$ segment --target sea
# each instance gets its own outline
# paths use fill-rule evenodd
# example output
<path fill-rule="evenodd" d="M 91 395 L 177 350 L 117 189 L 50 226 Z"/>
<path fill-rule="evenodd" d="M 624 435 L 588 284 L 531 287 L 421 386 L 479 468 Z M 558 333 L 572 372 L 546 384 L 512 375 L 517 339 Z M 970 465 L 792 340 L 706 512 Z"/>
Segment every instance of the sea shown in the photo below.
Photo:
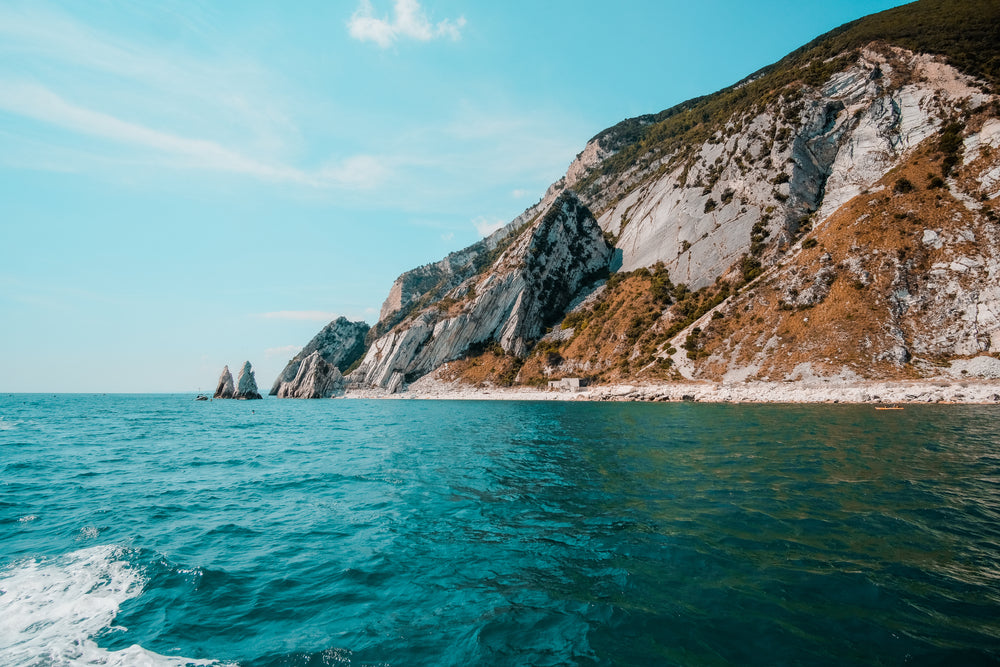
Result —
<path fill-rule="evenodd" d="M 11 395 L 0 395 L 0 665 L 236 665 L 252 667 L 334 665 L 982 665 L 1000 663 L 1000 407 L 931 404 L 881 412 L 870 406 L 492 401 L 326 400 L 194 401 L 194 395 Z"/>

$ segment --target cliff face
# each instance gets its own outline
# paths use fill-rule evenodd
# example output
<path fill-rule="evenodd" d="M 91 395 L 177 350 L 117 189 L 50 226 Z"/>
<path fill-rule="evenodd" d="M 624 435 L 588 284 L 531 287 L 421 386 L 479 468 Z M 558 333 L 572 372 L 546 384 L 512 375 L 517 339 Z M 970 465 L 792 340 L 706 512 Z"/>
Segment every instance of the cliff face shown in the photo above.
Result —
<path fill-rule="evenodd" d="M 982 110 L 970 114 L 959 159 L 947 179 L 941 178 L 941 139 L 934 136 L 871 188 L 838 208 L 823 225 L 806 235 L 787 257 L 748 289 L 717 308 L 718 315 L 693 324 L 701 329 L 691 354 L 675 354 L 680 370 L 689 377 L 720 380 L 771 379 L 805 380 L 819 376 L 878 378 L 997 376 L 1000 372 L 1000 220 L 989 203 L 998 193 L 994 175 L 999 173 L 1000 121 Z"/>
<path fill-rule="evenodd" d="M 370 327 L 363 322 L 352 322 L 341 316 L 327 325 L 289 362 L 275 381 L 269 393 L 273 396 L 286 397 L 296 397 L 300 394 L 312 392 L 312 386 L 300 386 L 296 379 L 299 374 L 300 368 L 305 359 L 316 353 L 326 364 L 336 368 L 341 373 L 355 363 L 365 352 L 365 340 Z"/>
<path fill-rule="evenodd" d="M 931 58 L 884 45 L 870 44 L 820 85 L 791 84 L 766 103 L 738 110 L 702 141 L 665 156 L 656 150 L 638 157 L 636 165 L 614 175 L 601 177 L 582 195 L 599 215 L 602 228 L 618 236 L 617 246 L 622 252 L 622 271 L 630 271 L 662 261 L 673 279 L 695 290 L 710 284 L 752 249 L 754 229 L 762 236 L 753 253 L 772 260 L 781 245 L 793 240 L 802 225 L 822 222 L 846 202 L 875 183 L 964 104 L 980 105 L 988 98 L 975 82 Z"/>
<path fill-rule="evenodd" d="M 425 265 L 401 274 L 394 282 L 381 308 L 378 322 L 372 330 L 372 338 L 377 338 L 410 315 L 443 298 L 452 290 L 487 267 L 495 250 L 509 240 L 510 235 L 536 216 L 541 207 L 542 203 L 533 206 L 499 230 L 467 248 L 451 253 L 441 261 Z"/>
<path fill-rule="evenodd" d="M 1000 84 L 1000 7 L 994 2 L 922 0 L 837 29 L 732 87 L 652 115 L 626 120 L 594 137 L 539 203 L 498 233 L 439 262 L 404 274 L 396 281 L 369 336 L 367 353 L 349 381 L 394 389 L 428 372 L 472 382 L 541 383 L 552 377 L 587 374 L 596 380 L 802 378 L 810 374 L 871 377 L 947 374 L 948 364 L 983 370 L 993 362 L 968 362 L 969 356 L 1000 355 L 996 199 L 1000 192 L 1000 100 L 991 91 Z M 594 283 L 605 266 L 613 274 L 604 287 Z"/>
<path fill-rule="evenodd" d="M 435 304 L 416 313 L 373 342 L 361 364 L 349 379 L 360 384 L 396 389 L 402 384 L 479 348 L 494 344 L 507 353 L 522 357 L 544 332 L 545 327 L 558 321 L 572 298 L 584 286 L 602 274 L 606 275 L 611 252 L 595 219 L 576 197 L 568 193 L 559 197 L 544 214 L 536 216 L 508 235 L 508 245 L 494 248 L 495 258 L 483 270 L 460 283 Z"/>
<path fill-rule="evenodd" d="M 329 398 L 343 391 L 344 387 L 344 379 L 337 366 L 326 361 L 317 349 L 300 361 L 297 367 L 296 376 L 289 381 L 282 383 L 276 393 L 278 398 Z"/>

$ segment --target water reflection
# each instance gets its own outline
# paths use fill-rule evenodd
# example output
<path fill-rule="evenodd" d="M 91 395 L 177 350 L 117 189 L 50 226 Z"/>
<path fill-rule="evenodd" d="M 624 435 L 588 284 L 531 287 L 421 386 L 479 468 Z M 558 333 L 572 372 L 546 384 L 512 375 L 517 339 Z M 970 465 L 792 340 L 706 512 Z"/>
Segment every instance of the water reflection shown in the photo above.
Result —
<path fill-rule="evenodd" d="M 772 663 L 786 645 L 798 661 L 805 645 L 821 662 L 839 657 L 867 662 L 876 654 L 893 661 L 912 655 L 932 657 L 960 646 L 992 656 L 1000 636 L 995 588 L 999 552 L 996 437 L 990 413 L 962 407 L 958 421 L 950 408 L 909 409 L 888 419 L 870 408 L 849 406 L 566 405 L 542 407 L 538 437 L 499 444 L 488 484 L 503 506 L 487 503 L 490 522 L 510 540 L 544 540 L 545 546 L 527 550 L 537 567 L 521 562 L 514 572 L 534 571 L 531 585 L 542 585 L 551 598 L 586 602 L 607 616 L 588 633 L 593 648 L 644 661 L 656 655 L 681 663 L 717 659 L 747 663 Z M 635 644 L 622 641 L 631 634 L 643 640 Z"/>

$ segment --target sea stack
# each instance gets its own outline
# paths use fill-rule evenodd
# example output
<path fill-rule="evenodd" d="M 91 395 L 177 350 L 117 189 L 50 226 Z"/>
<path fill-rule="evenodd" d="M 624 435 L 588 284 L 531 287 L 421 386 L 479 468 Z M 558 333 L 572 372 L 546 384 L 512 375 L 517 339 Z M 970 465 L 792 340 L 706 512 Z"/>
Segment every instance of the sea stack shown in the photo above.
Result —
<path fill-rule="evenodd" d="M 230 399 L 234 397 L 234 384 L 233 377 L 227 365 L 226 364 L 219 378 L 216 390 L 215 389 L 214 398 Z"/>
<path fill-rule="evenodd" d="M 236 399 L 246 400 L 253 399 L 263 399 L 258 389 L 250 361 L 246 361 L 241 370 L 238 377 L 237 389 L 235 393 L 232 397 Z"/>

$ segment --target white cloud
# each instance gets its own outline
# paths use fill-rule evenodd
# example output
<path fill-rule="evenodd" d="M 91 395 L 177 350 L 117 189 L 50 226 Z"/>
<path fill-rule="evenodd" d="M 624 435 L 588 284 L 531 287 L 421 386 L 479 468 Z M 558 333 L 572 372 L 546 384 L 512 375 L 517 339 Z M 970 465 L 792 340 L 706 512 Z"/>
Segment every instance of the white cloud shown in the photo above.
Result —
<path fill-rule="evenodd" d="M 478 233 L 481 237 L 485 237 L 497 231 L 506 225 L 507 221 L 500 219 L 491 220 L 483 216 L 480 216 L 472 221 Z"/>
<path fill-rule="evenodd" d="M 299 352 L 303 348 L 299 345 L 288 345 L 280 347 L 268 348 L 265 351 L 265 356 L 270 357 L 279 356 L 286 357 L 290 355 L 293 356 Z"/>
<path fill-rule="evenodd" d="M 443 37 L 455 40 L 460 38 L 462 29 L 466 22 L 463 16 L 453 21 L 446 18 L 434 25 L 428 20 L 417 0 L 395 0 L 392 20 L 376 17 L 374 8 L 369 0 L 362 0 L 347 25 L 350 35 L 360 41 L 372 41 L 382 48 L 387 48 L 398 39 L 404 37 L 422 41 L 427 41 Z"/>
<path fill-rule="evenodd" d="M 440 235 L 443 242 L 449 242 L 453 240 L 455 235 L 454 232 L 448 232 Z"/>
<path fill-rule="evenodd" d="M 214 141 L 187 137 L 157 130 L 121 119 L 109 114 L 72 104 L 44 86 L 32 83 L 0 80 L 0 110 L 81 134 L 152 151 L 158 156 L 173 158 L 172 166 L 242 174 L 273 182 L 292 182 L 314 187 L 372 188 L 387 175 L 389 169 L 374 156 L 355 156 L 315 171 L 307 171 L 279 163 L 261 161 L 225 147 Z"/>
<path fill-rule="evenodd" d="M 290 320 L 303 321 L 314 321 L 329 322 L 340 316 L 336 313 L 321 311 L 275 311 L 260 314 L 257 316 L 266 319 Z"/>
<path fill-rule="evenodd" d="M 526 189 L 515 189 L 511 192 L 511 196 L 516 199 L 522 199 L 532 193 Z"/>

